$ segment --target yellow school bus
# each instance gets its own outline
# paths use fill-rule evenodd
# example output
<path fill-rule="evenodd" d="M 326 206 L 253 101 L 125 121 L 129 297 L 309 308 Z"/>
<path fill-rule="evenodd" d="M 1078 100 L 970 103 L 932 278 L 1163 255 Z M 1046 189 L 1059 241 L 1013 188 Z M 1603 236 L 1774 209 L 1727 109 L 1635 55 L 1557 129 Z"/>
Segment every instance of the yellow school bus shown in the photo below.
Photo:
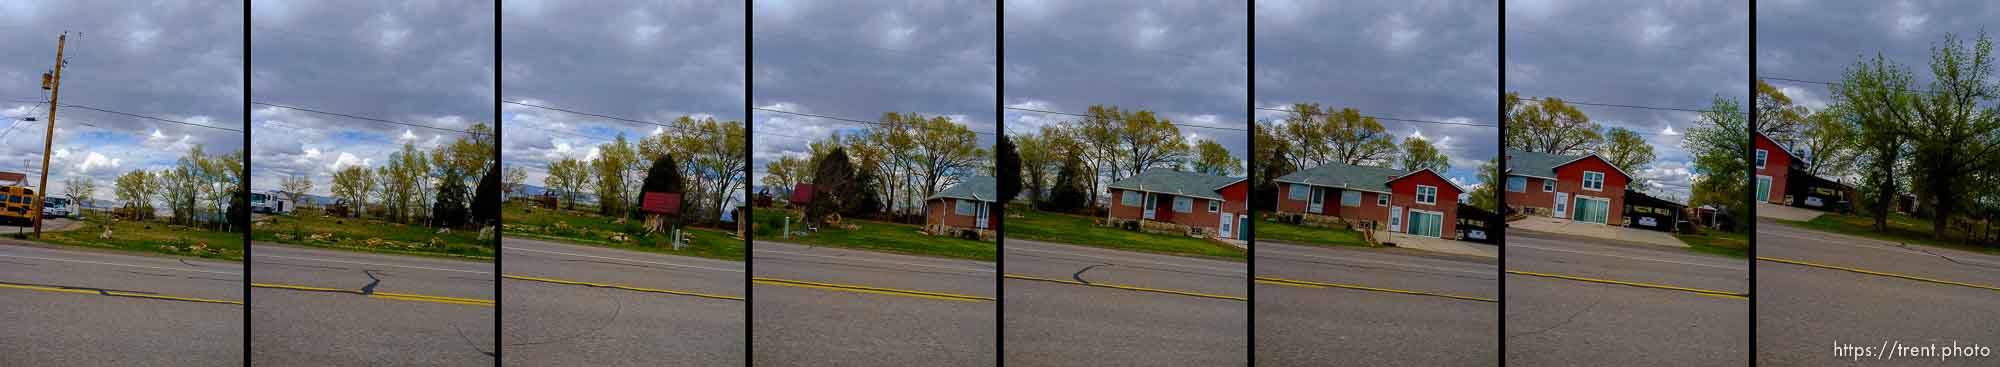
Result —
<path fill-rule="evenodd" d="M 31 212 L 33 208 L 36 193 L 33 189 L 21 186 L 10 186 L 0 186 L 0 222 L 15 223 L 24 225 L 32 223 L 33 218 Z"/>

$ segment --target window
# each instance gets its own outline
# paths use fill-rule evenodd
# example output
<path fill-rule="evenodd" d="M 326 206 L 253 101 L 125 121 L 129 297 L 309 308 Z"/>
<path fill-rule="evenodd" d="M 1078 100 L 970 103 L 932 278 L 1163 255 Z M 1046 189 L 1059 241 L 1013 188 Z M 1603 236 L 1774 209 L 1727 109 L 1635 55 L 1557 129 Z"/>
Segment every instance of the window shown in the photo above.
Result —
<path fill-rule="evenodd" d="M 1542 180 L 1543 184 L 1541 189 L 1545 192 L 1551 192 L 1555 191 L 1555 182 L 1552 180 Z"/>
<path fill-rule="evenodd" d="M 1192 199 L 1187 197 L 1175 197 L 1173 201 L 1173 210 L 1177 213 L 1188 213 L 1192 212 Z"/>
<path fill-rule="evenodd" d="M 1378 206 L 1383 207 L 1388 206 L 1389 198 L 1390 198 L 1388 194 L 1381 194 L 1376 194 L 1377 200 L 1376 202 Z"/>
<path fill-rule="evenodd" d="M 1130 191 L 1124 191 L 1121 197 L 1121 204 L 1127 206 L 1136 207 L 1141 206 L 1142 198 L 1143 194 L 1138 192 Z"/>
<path fill-rule="evenodd" d="M 1762 169 L 1766 167 L 1768 152 L 1763 149 L 1757 149 L 1755 155 L 1755 167 L 1758 169 Z"/>
<path fill-rule="evenodd" d="M 1310 195 L 1310 185 L 1290 184 L 1289 197 L 1292 200 L 1307 200 Z"/>
<path fill-rule="evenodd" d="M 1208 212 L 1213 213 L 1219 212 L 1219 201 L 1213 200 L 1208 200 Z"/>
<path fill-rule="evenodd" d="M 1360 206 L 1361 199 L 1360 198 L 1360 192 L 1356 191 L 1343 191 L 1341 197 L 1342 206 L 1351 207 L 1356 207 Z"/>
<path fill-rule="evenodd" d="M 1526 182 L 1526 177 L 1511 176 L 1506 178 L 1506 190 L 1510 192 L 1525 192 Z"/>
<path fill-rule="evenodd" d="M 1418 185 L 1416 189 L 1416 194 L 1415 201 L 1419 204 L 1424 204 L 1435 205 L 1437 198 L 1437 188 L 1432 186 Z"/>
<path fill-rule="evenodd" d="M 955 200 L 955 212 L 957 215 L 970 216 L 975 214 L 976 210 L 976 206 L 973 202 L 965 200 Z"/>
<path fill-rule="evenodd" d="M 1583 173 L 1583 179 L 1582 186 L 1584 189 L 1596 191 L 1602 191 L 1605 177 L 1603 173 L 1592 171 L 1587 171 Z"/>

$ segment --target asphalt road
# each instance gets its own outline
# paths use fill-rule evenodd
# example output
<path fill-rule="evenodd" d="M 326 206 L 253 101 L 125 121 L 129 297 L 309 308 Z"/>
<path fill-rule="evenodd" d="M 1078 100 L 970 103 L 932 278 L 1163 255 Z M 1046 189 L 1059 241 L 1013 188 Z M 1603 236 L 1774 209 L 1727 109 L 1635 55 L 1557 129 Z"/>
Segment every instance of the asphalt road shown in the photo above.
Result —
<path fill-rule="evenodd" d="M 237 365 L 243 362 L 242 264 L 209 260 L 20 244 L 13 240 L 0 240 L 0 326 L 0 366 L 198 366 Z"/>
<path fill-rule="evenodd" d="M 1757 223 L 1757 360 L 1759 366 L 1810 366 L 1896 363 L 1906 365 L 1969 365 L 1992 366 L 2000 363 L 2000 345 L 2000 256 L 1916 245 L 1906 246 L 1892 242 L 1806 230 L 1766 220 Z M 1992 357 L 1914 360 L 1910 356 L 1870 357 L 1837 356 L 1833 347 L 1838 343 L 1881 349 L 1884 342 L 1909 346 L 1978 344 L 1991 350 Z M 1962 283 L 1958 285 L 1899 278 L 1895 275 Z M 1821 265 L 1876 273 L 1872 274 L 1812 265 Z M 1810 266 L 1782 261 L 1805 262 Z"/>
<path fill-rule="evenodd" d="M 1258 281 L 1256 297 L 1256 358 L 1259 366 L 1316 366 L 1341 365 L 1394 366 L 1490 366 L 1499 365 L 1498 259 L 1428 253 L 1390 248 L 1377 249 L 1298 246 L 1259 241 L 1255 252 Z M 1427 292 L 1437 295 L 1404 294 L 1391 291 Z M 1341 286 L 1378 288 L 1372 290 Z"/>
<path fill-rule="evenodd" d="M 997 307 L 994 300 L 997 274 L 993 262 L 911 256 L 761 241 L 752 245 L 752 269 L 755 281 L 751 298 L 752 364 L 758 366 L 995 366 Z"/>
<path fill-rule="evenodd" d="M 503 237 L 503 359 L 506 365 L 535 366 L 741 366 L 745 359 L 744 289 L 746 280 L 742 262 L 678 256 Z"/>
<path fill-rule="evenodd" d="M 493 263 L 438 258 L 353 252 L 260 243 L 252 243 L 252 363 L 257 365 L 290 366 L 492 366 L 495 341 L 493 307 L 495 277 Z"/>
<path fill-rule="evenodd" d="M 1749 299 L 1729 295 L 1749 292 L 1748 260 L 1652 245 L 1613 243 L 1519 231 L 1508 232 L 1505 254 L 1508 273 L 1505 279 L 1506 355 L 1508 365 L 1541 366 L 1741 366 L 1749 364 L 1750 332 Z M 1525 272 L 1599 280 L 1639 283 L 1721 293 L 1722 295 L 1519 274 Z"/>
<path fill-rule="evenodd" d="M 1010 239 L 1003 246 L 1007 280 L 1004 288 L 1006 363 L 1010 366 L 1238 366 L 1249 364 L 1248 325 L 1249 313 L 1247 263 L 1133 252 Z"/>

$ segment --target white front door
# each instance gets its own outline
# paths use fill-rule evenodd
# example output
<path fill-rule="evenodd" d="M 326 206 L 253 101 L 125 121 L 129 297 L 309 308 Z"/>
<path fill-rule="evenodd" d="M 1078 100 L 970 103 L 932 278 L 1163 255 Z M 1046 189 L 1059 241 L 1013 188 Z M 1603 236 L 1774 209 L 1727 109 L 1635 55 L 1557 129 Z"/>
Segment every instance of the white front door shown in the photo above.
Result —
<path fill-rule="evenodd" d="M 1568 212 L 1569 196 L 1567 193 L 1557 192 L 1554 197 L 1555 202 L 1553 206 L 1553 217 L 1560 218 L 1568 218 L 1567 213 Z"/>
<path fill-rule="evenodd" d="M 1308 212 L 1316 214 L 1323 213 L 1323 206 L 1325 195 L 1325 190 L 1314 186 L 1311 190 Z"/>
<path fill-rule="evenodd" d="M 1403 208 L 1399 206 L 1391 206 L 1389 216 L 1389 230 L 1392 232 L 1401 232 Z"/>
<path fill-rule="evenodd" d="M 988 203 L 984 202 L 977 202 L 976 213 L 976 222 L 975 227 L 982 229 L 988 228 L 989 214 L 989 210 Z"/>
<path fill-rule="evenodd" d="M 1144 202 L 1143 215 L 1144 219 L 1150 220 L 1155 219 L 1156 209 L 1156 197 L 1151 193 L 1145 193 L 1145 198 Z"/>
<path fill-rule="evenodd" d="M 1233 232 L 1234 216 L 1230 213 L 1224 212 L 1221 216 L 1219 230 L 1220 237 L 1227 239 L 1229 238 L 1233 238 Z"/>

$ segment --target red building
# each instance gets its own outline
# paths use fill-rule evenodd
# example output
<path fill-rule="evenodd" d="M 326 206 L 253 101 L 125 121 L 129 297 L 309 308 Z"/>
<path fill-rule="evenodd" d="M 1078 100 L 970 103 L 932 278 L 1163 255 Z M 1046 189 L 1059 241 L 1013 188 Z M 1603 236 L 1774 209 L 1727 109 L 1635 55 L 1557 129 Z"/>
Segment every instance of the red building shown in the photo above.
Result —
<path fill-rule="evenodd" d="M 1504 199 L 1509 209 L 1533 215 L 1570 219 L 1581 222 L 1617 225 L 1624 225 L 1624 194 L 1632 176 L 1597 155 L 1570 156 L 1531 152 L 1509 149 L 1507 153 Z"/>
<path fill-rule="evenodd" d="M 998 228 L 998 218 L 992 215 L 991 210 L 995 203 L 992 199 L 996 196 L 997 188 L 994 176 L 975 176 L 967 178 L 955 185 L 940 191 L 926 198 L 925 206 L 926 232 L 935 235 L 964 236 L 968 233 L 982 240 L 994 238 L 994 229 Z"/>
<path fill-rule="evenodd" d="M 1754 188 L 1757 201 L 1783 205 L 1788 205 L 1786 191 L 1789 174 L 1793 165 L 1804 163 L 1801 159 L 1763 133 L 1754 133 L 1753 144 L 1754 153 L 1753 167 L 1756 179 Z"/>
<path fill-rule="evenodd" d="M 1243 239 L 1248 237 L 1239 230 L 1248 222 L 1247 207 L 1248 184 L 1246 179 L 1157 169 L 1106 185 L 1112 198 L 1106 220 L 1114 226 L 1132 222 L 1141 229 L 1158 232 L 1184 233 L 1192 236 Z"/>
<path fill-rule="evenodd" d="M 1300 216 L 1302 222 L 1317 223 L 1338 222 L 1369 229 L 1384 229 L 1393 232 L 1443 238 L 1457 238 L 1459 197 L 1465 190 L 1433 170 L 1404 171 L 1386 168 L 1340 164 L 1336 163 L 1298 171 L 1276 179 L 1278 185 L 1276 213 Z"/>

